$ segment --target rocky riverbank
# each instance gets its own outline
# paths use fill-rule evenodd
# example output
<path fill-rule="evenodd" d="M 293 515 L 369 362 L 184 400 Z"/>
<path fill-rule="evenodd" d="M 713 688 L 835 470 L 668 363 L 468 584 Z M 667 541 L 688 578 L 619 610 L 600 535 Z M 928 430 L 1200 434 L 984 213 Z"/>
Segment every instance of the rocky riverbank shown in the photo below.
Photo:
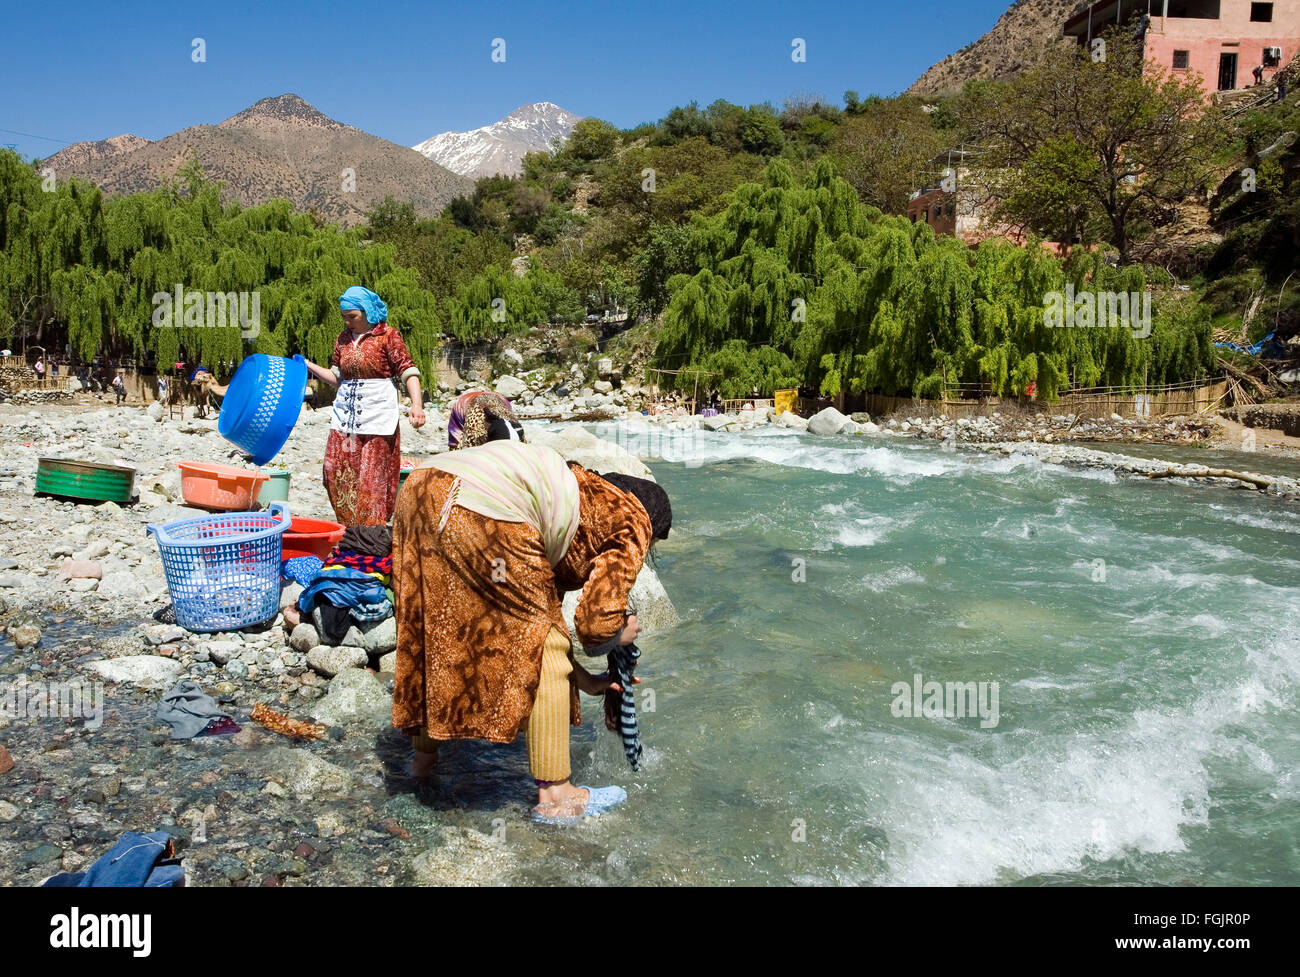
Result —
<path fill-rule="evenodd" d="M 166 421 L 160 409 L 50 407 L 37 411 L 0 407 L 0 615 L 0 714 L 0 776 L 0 884 L 30 885 L 57 871 L 83 869 L 124 830 L 167 830 L 181 840 L 192 884 L 391 884 L 520 881 L 521 847 L 499 845 L 501 831 L 534 832 L 526 817 L 529 780 L 522 749 L 465 743 L 447 747 L 440 768 L 445 779 L 420 787 L 405 775 L 408 742 L 389 728 L 394 621 L 351 631 L 339 648 L 323 644 L 311 625 L 276 620 L 237 632 L 193 634 L 165 619 L 170 602 L 156 544 L 145 526 L 205 514 L 183 504 L 177 462 L 189 459 L 243 465 L 242 455 L 215 432 L 216 420 Z M 135 466 L 139 499 L 133 505 L 82 504 L 33 495 L 35 470 L 41 456 Z M 319 478 L 329 413 L 306 411 L 275 465 L 291 471 L 291 512 L 328 519 L 331 511 Z M 154 714 L 161 693 L 183 677 L 193 677 L 243 728 L 233 736 L 174 741 Z M 597 470 L 649 475 L 642 461 L 582 430 L 529 427 L 532 437 Z M 651 568 L 644 570 L 633 596 L 649 634 L 677 623 L 676 612 Z M 327 727 L 321 740 L 298 744 L 249 720 L 256 704 Z M 104 690 L 99 721 L 49 715 L 59 690 Z M 403 454 L 418 457 L 446 449 L 445 419 L 436 410 L 421 433 L 402 423 Z M 588 726 L 577 742 L 584 749 L 620 749 L 611 734 L 592 732 L 600 702 L 586 699 Z M 282 593 L 281 608 L 292 606 L 298 587 L 288 584 Z"/>

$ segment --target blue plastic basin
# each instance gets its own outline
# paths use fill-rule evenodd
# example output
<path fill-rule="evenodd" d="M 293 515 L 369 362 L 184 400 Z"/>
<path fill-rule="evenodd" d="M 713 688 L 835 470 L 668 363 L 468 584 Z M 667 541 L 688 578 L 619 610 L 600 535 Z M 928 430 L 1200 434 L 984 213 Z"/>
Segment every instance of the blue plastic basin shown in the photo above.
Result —
<path fill-rule="evenodd" d="M 251 456 L 255 464 L 264 465 L 276 456 L 288 438 L 301 412 L 308 374 L 303 356 L 295 356 L 291 359 L 255 353 L 243 360 L 230 383 L 219 415 L 218 430 L 221 435 Z"/>

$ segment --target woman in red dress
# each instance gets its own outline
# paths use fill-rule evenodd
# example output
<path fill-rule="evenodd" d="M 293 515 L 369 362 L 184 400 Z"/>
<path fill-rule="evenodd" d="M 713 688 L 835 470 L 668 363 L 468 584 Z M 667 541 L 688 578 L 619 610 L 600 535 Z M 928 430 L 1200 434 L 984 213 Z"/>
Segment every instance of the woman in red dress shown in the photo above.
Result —
<path fill-rule="evenodd" d="M 338 387 L 323 466 L 323 480 L 338 522 L 347 526 L 387 524 L 392 518 L 398 489 L 401 457 L 396 380 L 405 386 L 412 400 L 408 419 L 415 429 L 425 424 L 420 375 L 399 333 L 387 324 L 387 307 L 375 292 L 353 285 L 340 297 L 340 309 L 346 327 L 335 342 L 331 371 L 309 361 L 306 366 L 314 377 Z"/>

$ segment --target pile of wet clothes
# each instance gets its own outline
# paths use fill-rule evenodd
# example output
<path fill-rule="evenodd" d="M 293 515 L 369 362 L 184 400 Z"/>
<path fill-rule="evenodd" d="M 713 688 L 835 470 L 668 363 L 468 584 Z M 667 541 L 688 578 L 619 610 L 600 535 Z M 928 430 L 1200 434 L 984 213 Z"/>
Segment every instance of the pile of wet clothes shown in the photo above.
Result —
<path fill-rule="evenodd" d="M 347 528 L 342 538 L 325 560 L 314 557 L 299 557 L 285 561 L 283 574 L 304 586 L 297 605 L 304 615 L 309 615 L 322 639 L 333 644 L 340 643 L 352 625 L 382 621 L 394 614 L 394 600 L 391 586 L 392 566 L 392 532 L 387 526 L 356 526 Z"/>

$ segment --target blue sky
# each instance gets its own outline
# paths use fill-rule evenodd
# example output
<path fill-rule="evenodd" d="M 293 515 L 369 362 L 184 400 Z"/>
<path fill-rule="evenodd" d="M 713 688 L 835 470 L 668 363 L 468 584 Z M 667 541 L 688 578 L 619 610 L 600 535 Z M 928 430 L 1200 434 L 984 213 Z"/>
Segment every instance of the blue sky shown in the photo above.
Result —
<path fill-rule="evenodd" d="M 47 157 L 66 143 L 131 132 L 154 140 L 193 124 L 215 124 L 264 97 L 294 91 L 330 117 L 407 146 L 447 129 L 470 129 L 495 121 L 522 103 L 544 100 L 627 127 L 659 118 L 674 105 L 723 99 L 741 104 L 769 101 L 779 106 L 791 93 L 817 93 L 838 102 L 845 90 L 891 95 L 905 88 L 931 64 L 989 30 L 1011 0 L 947 0 L 943 2 L 685 2 L 678 0 L 631 2 L 355 2 L 92 3 L 75 0 L 54 6 L 23 2 L 7 5 L 0 127 L 0 140 L 27 156 Z M 792 38 L 806 40 L 807 62 L 791 61 Z M 192 39 L 206 42 L 206 63 L 192 61 Z M 493 38 L 505 39 L 505 62 L 491 61 Z"/>

